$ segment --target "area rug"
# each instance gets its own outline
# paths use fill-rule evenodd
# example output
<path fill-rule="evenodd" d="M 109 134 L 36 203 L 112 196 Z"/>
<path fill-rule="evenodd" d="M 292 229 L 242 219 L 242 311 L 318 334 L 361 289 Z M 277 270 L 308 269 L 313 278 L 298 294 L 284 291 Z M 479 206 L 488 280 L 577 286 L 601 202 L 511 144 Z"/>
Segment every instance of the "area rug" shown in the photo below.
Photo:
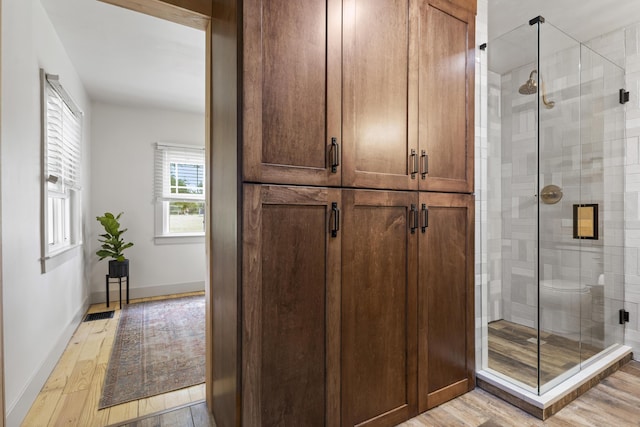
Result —
<path fill-rule="evenodd" d="M 203 295 L 146 302 L 128 305 L 122 310 L 106 374 L 99 409 L 199 384 L 205 382 L 205 301 Z"/>

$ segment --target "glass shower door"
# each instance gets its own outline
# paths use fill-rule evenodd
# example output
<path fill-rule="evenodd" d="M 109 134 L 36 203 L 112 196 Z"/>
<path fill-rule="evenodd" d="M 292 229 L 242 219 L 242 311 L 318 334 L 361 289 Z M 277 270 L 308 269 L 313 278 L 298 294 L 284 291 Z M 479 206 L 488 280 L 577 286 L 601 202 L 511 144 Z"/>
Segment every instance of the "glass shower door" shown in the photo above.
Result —
<path fill-rule="evenodd" d="M 536 199 L 538 168 L 538 153 L 537 134 L 538 112 L 536 96 L 524 83 L 536 78 L 538 51 L 537 42 L 538 36 L 537 27 L 526 24 L 488 43 L 489 96 L 488 125 L 488 223 L 490 269 L 489 273 L 487 343 L 488 348 L 487 367 L 504 379 L 532 392 L 538 392 L 538 345 L 537 206 Z"/>
<path fill-rule="evenodd" d="M 539 322 L 539 382 L 540 392 L 558 383 L 568 376 L 579 371 L 581 356 L 581 315 L 587 304 L 581 280 L 581 240 L 573 238 L 572 227 L 573 205 L 581 203 L 581 176 L 582 172 L 580 126 L 580 44 L 549 23 L 539 23 L 539 34 L 538 89 L 537 96 L 539 117 L 538 128 L 539 160 L 538 214 L 539 218 L 538 240 L 539 248 L 538 268 Z"/>
<path fill-rule="evenodd" d="M 625 84 L 625 70 L 606 57 L 586 46 L 581 46 L 581 145 L 582 161 L 581 192 L 581 209 L 589 213 L 590 209 L 597 213 L 597 239 L 582 238 L 582 282 L 589 286 L 591 297 L 591 310 L 582 316 L 581 357 L 583 364 L 596 353 L 624 341 L 624 325 L 619 322 L 619 310 L 624 307 L 624 185 L 625 151 L 625 111 L 619 95 Z M 589 226 L 588 217 L 584 222 Z M 588 227 L 584 232 L 589 233 Z"/>

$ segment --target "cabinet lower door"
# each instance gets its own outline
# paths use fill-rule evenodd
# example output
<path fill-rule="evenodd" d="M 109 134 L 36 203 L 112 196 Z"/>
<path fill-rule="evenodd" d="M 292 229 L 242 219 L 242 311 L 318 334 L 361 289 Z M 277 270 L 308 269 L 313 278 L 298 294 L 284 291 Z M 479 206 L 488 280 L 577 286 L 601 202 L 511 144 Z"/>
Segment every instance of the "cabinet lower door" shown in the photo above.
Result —
<path fill-rule="evenodd" d="M 422 2 L 420 7 L 419 88 L 419 108 L 420 190 L 469 193 L 473 192 L 474 124 L 474 61 L 475 19 L 474 12 L 456 5 L 446 0 L 427 0 Z"/>
<path fill-rule="evenodd" d="M 339 228 L 340 190 L 316 188 L 268 186 L 244 184 L 242 309 L 242 402 L 243 426 L 339 426 L 340 372 L 339 324 L 340 312 L 340 258 L 341 240 Z"/>
<path fill-rule="evenodd" d="M 344 215 L 342 265 L 342 426 L 391 426 L 408 419 L 417 413 L 417 360 L 416 301 L 417 267 L 417 233 L 415 229 L 416 211 L 411 209 L 417 201 L 417 193 L 349 190 L 343 190 Z"/>
<path fill-rule="evenodd" d="M 474 295 L 473 291 L 474 269 L 474 199 L 472 195 L 421 193 L 420 198 L 419 284 L 418 328 L 419 352 L 419 412 L 429 409 L 468 391 L 474 387 Z"/>

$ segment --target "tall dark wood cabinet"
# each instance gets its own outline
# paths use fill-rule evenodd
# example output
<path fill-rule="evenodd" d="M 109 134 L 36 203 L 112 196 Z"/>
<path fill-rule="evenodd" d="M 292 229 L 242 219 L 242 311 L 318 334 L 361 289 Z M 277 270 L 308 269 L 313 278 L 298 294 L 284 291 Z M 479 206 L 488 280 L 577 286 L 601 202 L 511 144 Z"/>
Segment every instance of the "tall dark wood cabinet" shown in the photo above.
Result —
<path fill-rule="evenodd" d="M 341 235 L 338 231 L 338 206 L 341 206 L 341 190 L 335 189 L 244 184 L 243 276 L 242 281 L 243 308 L 242 313 L 242 364 L 243 368 L 242 389 L 243 426 L 318 426 L 339 425 L 340 383 L 340 299 Z"/>
<path fill-rule="evenodd" d="M 340 153 L 341 127 L 341 0 L 243 0 L 244 19 L 243 84 L 243 180 L 249 182 L 341 186 Z"/>
<path fill-rule="evenodd" d="M 417 88 L 415 76 L 416 57 L 412 49 L 415 45 L 416 29 L 416 0 L 344 0 L 343 6 L 343 186 L 348 187 L 409 190 L 418 188 L 417 173 L 414 169 L 417 164 L 417 130 L 415 101 Z"/>
<path fill-rule="evenodd" d="M 474 387 L 473 206 L 474 0 L 223 0 L 216 2 L 211 23 L 212 85 L 209 89 L 212 121 L 210 188 L 210 321 L 213 346 L 208 353 L 207 391 L 218 426 L 394 426 Z"/>
<path fill-rule="evenodd" d="M 474 388 L 474 349 L 475 329 L 473 289 L 474 271 L 474 200 L 471 194 L 421 193 L 420 197 L 419 270 L 418 281 L 419 285 L 418 308 L 419 411 L 423 412 Z"/>
<path fill-rule="evenodd" d="M 395 192 L 352 190 L 343 190 L 343 208 L 342 309 L 341 315 L 342 347 L 342 426 L 395 425 L 417 414 L 417 261 L 418 237 L 413 224 L 417 216 L 417 194 L 409 192 Z"/>
<path fill-rule="evenodd" d="M 474 129 L 474 78 L 475 8 L 471 9 L 463 7 L 458 3 L 452 3 L 446 0 L 425 0 L 420 3 L 420 46 L 418 50 L 419 62 L 419 89 L 418 93 L 420 164 L 420 190 L 446 192 L 473 193 Z"/>

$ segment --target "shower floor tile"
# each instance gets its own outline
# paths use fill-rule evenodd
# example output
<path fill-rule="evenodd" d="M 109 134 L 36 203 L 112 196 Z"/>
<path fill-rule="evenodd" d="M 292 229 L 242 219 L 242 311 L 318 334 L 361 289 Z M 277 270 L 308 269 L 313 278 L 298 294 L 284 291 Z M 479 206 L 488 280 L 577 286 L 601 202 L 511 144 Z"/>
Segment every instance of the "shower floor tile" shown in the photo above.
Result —
<path fill-rule="evenodd" d="M 503 320 L 488 323 L 488 336 L 489 352 L 488 368 L 501 373 L 534 388 L 538 386 L 538 365 L 537 354 L 538 350 L 537 339 L 538 333 L 536 329 Z M 579 342 L 546 332 L 541 331 L 540 335 L 541 341 L 540 352 L 540 375 L 541 385 L 547 383 L 576 365 L 600 352 L 603 348 Z"/>

